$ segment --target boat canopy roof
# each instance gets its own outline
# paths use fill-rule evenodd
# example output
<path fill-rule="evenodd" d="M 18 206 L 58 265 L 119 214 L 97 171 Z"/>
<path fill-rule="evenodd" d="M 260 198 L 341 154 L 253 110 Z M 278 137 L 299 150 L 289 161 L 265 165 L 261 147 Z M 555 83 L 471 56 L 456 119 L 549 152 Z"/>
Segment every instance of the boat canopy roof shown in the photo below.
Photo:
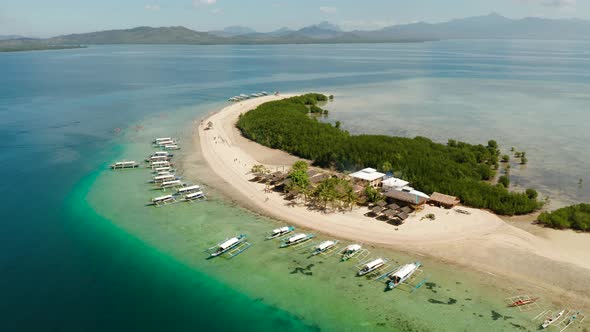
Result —
<path fill-rule="evenodd" d="M 346 247 L 347 252 L 348 251 L 357 251 L 361 249 L 362 248 L 361 245 L 357 244 L 353 244 Z"/>
<path fill-rule="evenodd" d="M 158 197 L 152 199 L 153 202 L 161 201 L 173 198 L 173 196 L 171 195 L 167 195 Z"/>
<path fill-rule="evenodd" d="M 164 171 L 168 171 L 170 170 L 170 166 L 163 166 L 165 167 L 160 167 L 155 169 L 155 171 L 159 172 Z"/>
<path fill-rule="evenodd" d="M 397 271 L 393 274 L 393 275 L 403 279 L 413 272 L 413 271 L 417 269 L 418 267 L 415 263 L 411 263 L 403 266 Z"/>
<path fill-rule="evenodd" d="M 172 144 L 170 145 L 165 145 L 164 148 L 177 148 L 178 146 L 179 145 Z"/>
<path fill-rule="evenodd" d="M 120 161 L 115 163 L 118 165 L 131 164 L 136 164 L 136 162 L 134 161 Z"/>
<path fill-rule="evenodd" d="M 323 242 L 318 245 L 317 249 L 322 250 L 324 250 L 334 245 L 335 243 L 334 241 L 328 240 Z"/>
<path fill-rule="evenodd" d="M 164 137 L 162 138 L 156 138 L 155 141 L 161 141 L 170 140 L 173 138 L 169 137 Z"/>
<path fill-rule="evenodd" d="M 153 161 L 151 165 L 154 166 L 158 166 L 163 165 L 168 166 L 171 164 L 167 161 Z"/>
<path fill-rule="evenodd" d="M 166 151 L 158 151 L 154 152 L 153 156 L 162 155 L 167 156 L 168 154 L 168 152 Z"/>
<path fill-rule="evenodd" d="M 199 197 L 203 196 L 205 194 L 201 191 L 199 191 L 197 192 L 191 193 L 186 195 L 185 198 L 188 199 Z"/>
<path fill-rule="evenodd" d="M 379 265 L 384 263 L 384 261 L 381 257 L 370 262 L 365 265 L 365 268 L 370 269 L 374 268 L 375 267 L 379 266 Z"/>
<path fill-rule="evenodd" d="M 157 181 L 158 180 L 173 179 L 175 176 L 171 174 L 167 174 L 163 175 L 155 176 L 154 179 L 155 180 Z"/>
<path fill-rule="evenodd" d="M 178 191 L 180 193 L 196 190 L 200 189 L 200 186 L 198 185 L 191 185 L 193 186 L 182 187 L 184 188 L 179 188 Z"/>
<path fill-rule="evenodd" d="M 279 228 L 276 229 L 272 229 L 274 230 L 272 231 L 274 234 L 286 232 L 290 230 L 291 229 L 287 226 Z"/>
<path fill-rule="evenodd" d="M 235 237 L 228 240 L 227 240 L 219 245 L 219 248 L 223 250 L 224 250 L 234 245 L 240 241 L 237 237 Z"/>
<path fill-rule="evenodd" d="M 170 185 L 179 184 L 182 182 L 179 180 L 174 180 L 172 181 L 166 181 L 162 183 L 162 186 Z"/>
<path fill-rule="evenodd" d="M 299 240 L 304 239 L 306 236 L 306 234 L 300 233 L 289 238 L 287 242 L 290 243 L 295 242 Z"/>

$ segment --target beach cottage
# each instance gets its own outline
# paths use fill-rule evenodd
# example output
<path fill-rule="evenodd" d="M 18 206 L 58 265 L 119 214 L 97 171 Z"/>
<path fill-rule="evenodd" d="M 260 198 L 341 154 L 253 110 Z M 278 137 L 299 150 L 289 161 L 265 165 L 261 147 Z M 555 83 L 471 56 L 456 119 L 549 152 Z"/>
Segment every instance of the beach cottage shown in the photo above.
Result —
<path fill-rule="evenodd" d="M 460 203 L 460 199 L 454 196 L 447 195 L 436 192 L 435 192 L 430 196 L 429 203 L 431 204 L 444 207 L 449 209 L 452 208 Z"/>
<path fill-rule="evenodd" d="M 379 188 L 385 175 L 384 173 L 377 172 L 377 170 L 372 168 L 366 168 L 361 170 L 354 173 L 350 174 L 350 176 L 355 182 L 364 186 L 369 185 L 375 188 Z"/>

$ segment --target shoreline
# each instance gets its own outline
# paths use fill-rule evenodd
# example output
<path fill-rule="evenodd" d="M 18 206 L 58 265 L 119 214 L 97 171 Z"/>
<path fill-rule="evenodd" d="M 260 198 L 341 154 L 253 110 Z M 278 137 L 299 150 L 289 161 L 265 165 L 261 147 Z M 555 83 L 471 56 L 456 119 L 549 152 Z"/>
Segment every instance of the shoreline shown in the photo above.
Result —
<path fill-rule="evenodd" d="M 587 300 L 590 290 L 584 283 L 590 276 L 590 263 L 582 258 L 590 247 L 584 234 L 541 229 L 532 233 L 521 227 L 516 227 L 487 211 L 461 207 L 472 212 L 470 216 L 461 215 L 454 212 L 429 206 L 409 219 L 404 225 L 397 227 L 363 216 L 365 210 L 361 207 L 345 213 L 322 213 L 308 210 L 302 207 L 289 207 L 278 193 L 265 193 L 263 184 L 249 182 L 249 170 L 253 164 L 263 164 L 272 169 L 287 169 L 295 161 L 300 159 L 281 151 L 268 148 L 244 138 L 235 126 L 238 116 L 262 103 L 292 96 L 286 95 L 281 97 L 269 96 L 235 103 L 209 115 L 200 123 L 196 121 L 193 130 L 194 149 L 187 158 L 187 172 L 193 165 L 206 170 L 209 185 L 221 191 L 237 204 L 262 215 L 317 231 L 331 236 L 428 256 L 446 262 L 454 263 L 493 275 L 497 274 L 529 282 L 534 279 L 545 288 L 562 294 L 565 289 L 568 297 L 580 299 L 584 306 L 590 305 Z M 420 221 L 421 216 L 432 212 L 437 216 L 435 221 Z M 204 126 L 210 120 L 213 124 L 212 130 L 204 130 Z M 571 272 L 567 276 L 563 276 L 563 268 Z M 553 271 L 546 266 L 558 266 Z M 204 158 L 197 163 L 199 154 Z"/>

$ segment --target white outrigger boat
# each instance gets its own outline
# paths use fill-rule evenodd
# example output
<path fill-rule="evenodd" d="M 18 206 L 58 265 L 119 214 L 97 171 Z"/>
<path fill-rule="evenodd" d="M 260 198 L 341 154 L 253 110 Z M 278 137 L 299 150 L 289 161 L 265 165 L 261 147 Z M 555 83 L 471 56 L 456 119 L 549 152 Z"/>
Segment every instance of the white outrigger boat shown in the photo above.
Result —
<path fill-rule="evenodd" d="M 556 322 L 564 315 L 565 311 L 566 310 L 561 310 L 561 311 L 552 316 L 547 318 L 541 325 L 542 329 L 545 329 Z"/>
<path fill-rule="evenodd" d="M 317 255 L 323 253 L 332 248 L 337 244 L 338 244 L 339 241 L 335 240 L 329 240 L 321 242 L 319 245 L 317 245 L 312 253 L 312 255 Z"/>
<path fill-rule="evenodd" d="M 295 245 L 306 241 L 309 240 L 315 236 L 314 234 L 309 234 L 299 233 L 286 239 L 283 243 L 281 243 L 280 247 L 283 248 Z"/>
<path fill-rule="evenodd" d="M 187 186 L 177 189 L 177 194 L 189 194 L 200 190 L 202 188 L 198 185 L 189 185 L 191 186 Z"/>
<path fill-rule="evenodd" d="M 174 139 L 170 137 L 160 137 L 162 138 L 157 138 L 151 143 L 156 144 L 158 144 L 163 141 L 169 141 Z"/>
<path fill-rule="evenodd" d="M 173 195 L 164 195 L 166 196 L 162 196 L 154 198 L 151 201 L 151 205 L 154 205 L 158 207 L 174 203 L 176 200 Z"/>
<path fill-rule="evenodd" d="M 114 170 L 119 169 L 124 169 L 135 168 L 139 167 L 139 164 L 137 162 L 133 161 L 120 161 L 118 162 L 113 163 L 115 164 L 110 165 L 110 168 Z"/>
<path fill-rule="evenodd" d="M 179 180 L 170 180 L 172 181 L 168 181 L 162 182 L 159 186 L 159 188 L 162 189 L 170 188 L 179 187 L 183 186 L 183 183 Z"/>
<path fill-rule="evenodd" d="M 270 232 L 266 238 L 268 240 L 277 238 L 290 233 L 294 231 L 296 229 L 292 226 L 285 226 L 280 228 L 274 229 Z"/>
<path fill-rule="evenodd" d="M 232 254 L 230 252 L 230 257 L 232 258 L 236 256 L 240 253 L 247 249 L 250 245 L 246 240 L 247 236 L 244 234 L 222 241 L 215 246 L 208 249 L 207 251 L 210 255 L 209 258 L 212 258 L 220 256 L 234 248 L 238 250 Z"/>
<path fill-rule="evenodd" d="M 366 275 L 383 267 L 388 262 L 384 259 L 382 258 L 378 258 L 365 264 L 363 266 L 358 272 L 357 275 L 360 276 Z"/>
<path fill-rule="evenodd" d="M 408 264 L 402 266 L 395 271 L 388 275 L 388 280 L 389 278 L 387 289 L 393 289 L 411 277 L 420 267 L 422 265 L 421 262 L 416 262 Z"/>
<path fill-rule="evenodd" d="M 170 161 L 172 157 L 167 155 L 154 155 L 144 160 L 147 162 L 153 163 L 154 162 L 166 161 Z"/>
<path fill-rule="evenodd" d="M 160 175 L 154 176 L 152 182 L 155 183 L 160 183 L 175 180 L 177 180 L 176 176 L 172 174 L 164 174 Z"/>
<path fill-rule="evenodd" d="M 171 145 L 164 145 L 163 149 L 164 148 L 166 150 L 180 150 L 180 147 L 178 145 L 174 144 L 169 144 Z"/>
<path fill-rule="evenodd" d="M 193 192 L 185 195 L 185 201 L 191 202 L 194 201 L 199 201 L 206 200 L 206 196 L 204 192 L 202 191 L 196 191 L 198 192 Z"/>
<path fill-rule="evenodd" d="M 362 246 L 358 244 L 352 244 L 345 247 L 342 251 L 342 256 L 341 261 L 346 261 L 358 254 L 362 249 Z"/>
<path fill-rule="evenodd" d="M 153 146 L 158 147 L 163 147 L 167 145 L 175 145 L 178 143 L 174 140 L 163 140 L 165 141 L 160 141 L 153 144 Z"/>
<path fill-rule="evenodd" d="M 171 168 L 170 166 L 166 166 L 162 167 L 159 167 L 154 169 L 153 172 L 154 174 L 158 174 L 162 172 L 166 172 L 173 173 L 177 170 Z"/>
<path fill-rule="evenodd" d="M 156 162 L 151 162 L 149 166 L 150 167 L 155 170 L 163 167 L 171 167 L 171 163 L 168 161 L 154 161 Z"/>

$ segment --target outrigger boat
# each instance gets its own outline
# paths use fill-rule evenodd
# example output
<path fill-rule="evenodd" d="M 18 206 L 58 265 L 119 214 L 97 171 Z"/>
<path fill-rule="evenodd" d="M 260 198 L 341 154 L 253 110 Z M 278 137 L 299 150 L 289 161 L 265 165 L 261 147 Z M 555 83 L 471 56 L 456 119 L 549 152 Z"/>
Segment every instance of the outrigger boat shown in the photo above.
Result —
<path fill-rule="evenodd" d="M 151 204 L 157 206 L 161 206 L 170 204 L 176 202 L 176 199 L 171 195 L 164 195 L 166 196 L 162 196 L 154 198 L 151 200 Z"/>
<path fill-rule="evenodd" d="M 181 148 L 177 145 L 175 144 L 171 144 L 169 145 L 164 145 L 163 149 L 164 148 L 166 150 L 178 150 Z"/>
<path fill-rule="evenodd" d="M 270 233 L 266 238 L 268 240 L 276 238 L 290 233 L 294 231 L 296 229 L 292 226 L 284 226 L 286 227 L 276 228 L 278 229 L 273 229 Z"/>
<path fill-rule="evenodd" d="M 421 262 L 416 262 L 401 266 L 401 267 L 389 275 L 388 278 L 389 280 L 387 288 L 391 290 L 393 289 L 411 277 L 419 268 L 422 265 Z"/>
<path fill-rule="evenodd" d="M 150 167 L 153 169 L 158 169 L 164 167 L 171 167 L 171 163 L 168 161 L 154 161 L 156 162 L 151 162 L 149 166 Z"/>
<path fill-rule="evenodd" d="M 163 137 L 161 138 L 157 138 L 151 143 L 156 144 L 157 144 L 161 142 L 162 141 L 169 141 L 173 139 L 170 137 Z"/>
<path fill-rule="evenodd" d="M 536 302 L 539 298 L 537 297 L 535 298 L 520 299 L 518 300 L 513 302 L 508 305 L 510 307 L 517 307 L 527 305 Z"/>
<path fill-rule="evenodd" d="M 160 141 L 153 144 L 156 147 L 163 147 L 167 145 L 176 145 L 177 143 L 176 141 L 172 140 L 163 140 L 165 141 Z"/>
<path fill-rule="evenodd" d="M 351 244 L 343 249 L 341 261 L 346 261 L 354 256 L 362 250 L 362 246 L 358 244 Z"/>
<path fill-rule="evenodd" d="M 387 261 L 382 258 L 378 258 L 365 264 L 358 272 L 357 274 L 358 276 L 362 276 L 370 273 L 382 267 L 386 264 Z"/>
<path fill-rule="evenodd" d="M 280 246 L 282 248 L 288 247 L 297 244 L 304 242 L 308 240 L 309 240 L 315 236 L 314 234 L 307 234 L 299 233 L 286 239 Z"/>
<path fill-rule="evenodd" d="M 190 193 L 186 195 L 185 196 L 185 201 L 193 201 L 197 200 L 199 201 L 207 199 L 203 191 L 198 191 L 196 192 Z"/>
<path fill-rule="evenodd" d="M 120 169 L 135 168 L 139 167 L 139 165 L 137 162 L 133 161 L 120 161 L 110 165 L 110 168 L 114 170 L 116 169 Z"/>
<path fill-rule="evenodd" d="M 542 329 L 546 329 L 547 328 L 551 325 L 555 323 L 557 321 L 564 315 L 565 311 L 566 310 L 561 310 L 561 311 L 552 316 L 547 318 L 541 325 Z"/>
<path fill-rule="evenodd" d="M 161 183 L 159 187 L 162 189 L 177 187 L 183 186 L 183 183 L 179 180 L 173 180 L 171 181 L 166 181 Z"/>
<path fill-rule="evenodd" d="M 216 257 L 222 255 L 228 251 L 238 246 L 246 240 L 246 236 L 247 235 L 243 234 L 229 239 L 227 239 L 213 247 L 208 250 L 210 254 L 210 258 Z"/>
<path fill-rule="evenodd" d="M 327 240 L 327 241 L 322 242 L 318 245 L 317 245 L 315 249 L 312 253 L 312 255 L 317 255 L 327 251 L 328 250 L 334 247 L 338 242 L 338 241 L 331 240 Z"/>
<path fill-rule="evenodd" d="M 184 187 L 178 189 L 177 192 L 177 194 L 187 194 L 195 192 L 200 190 L 200 186 L 198 185 L 192 185 Z"/>
<path fill-rule="evenodd" d="M 169 166 L 163 166 L 165 167 L 160 167 L 156 168 L 153 170 L 155 174 L 162 172 L 166 172 L 173 173 L 175 172 L 175 169 L 173 169 Z"/>
<path fill-rule="evenodd" d="M 171 174 L 164 174 L 160 175 L 154 176 L 152 182 L 155 183 L 161 183 L 176 180 L 180 180 L 175 175 Z"/>
<path fill-rule="evenodd" d="M 150 157 L 144 160 L 147 162 L 155 162 L 166 161 L 170 161 L 172 157 L 167 155 L 155 155 Z"/>

